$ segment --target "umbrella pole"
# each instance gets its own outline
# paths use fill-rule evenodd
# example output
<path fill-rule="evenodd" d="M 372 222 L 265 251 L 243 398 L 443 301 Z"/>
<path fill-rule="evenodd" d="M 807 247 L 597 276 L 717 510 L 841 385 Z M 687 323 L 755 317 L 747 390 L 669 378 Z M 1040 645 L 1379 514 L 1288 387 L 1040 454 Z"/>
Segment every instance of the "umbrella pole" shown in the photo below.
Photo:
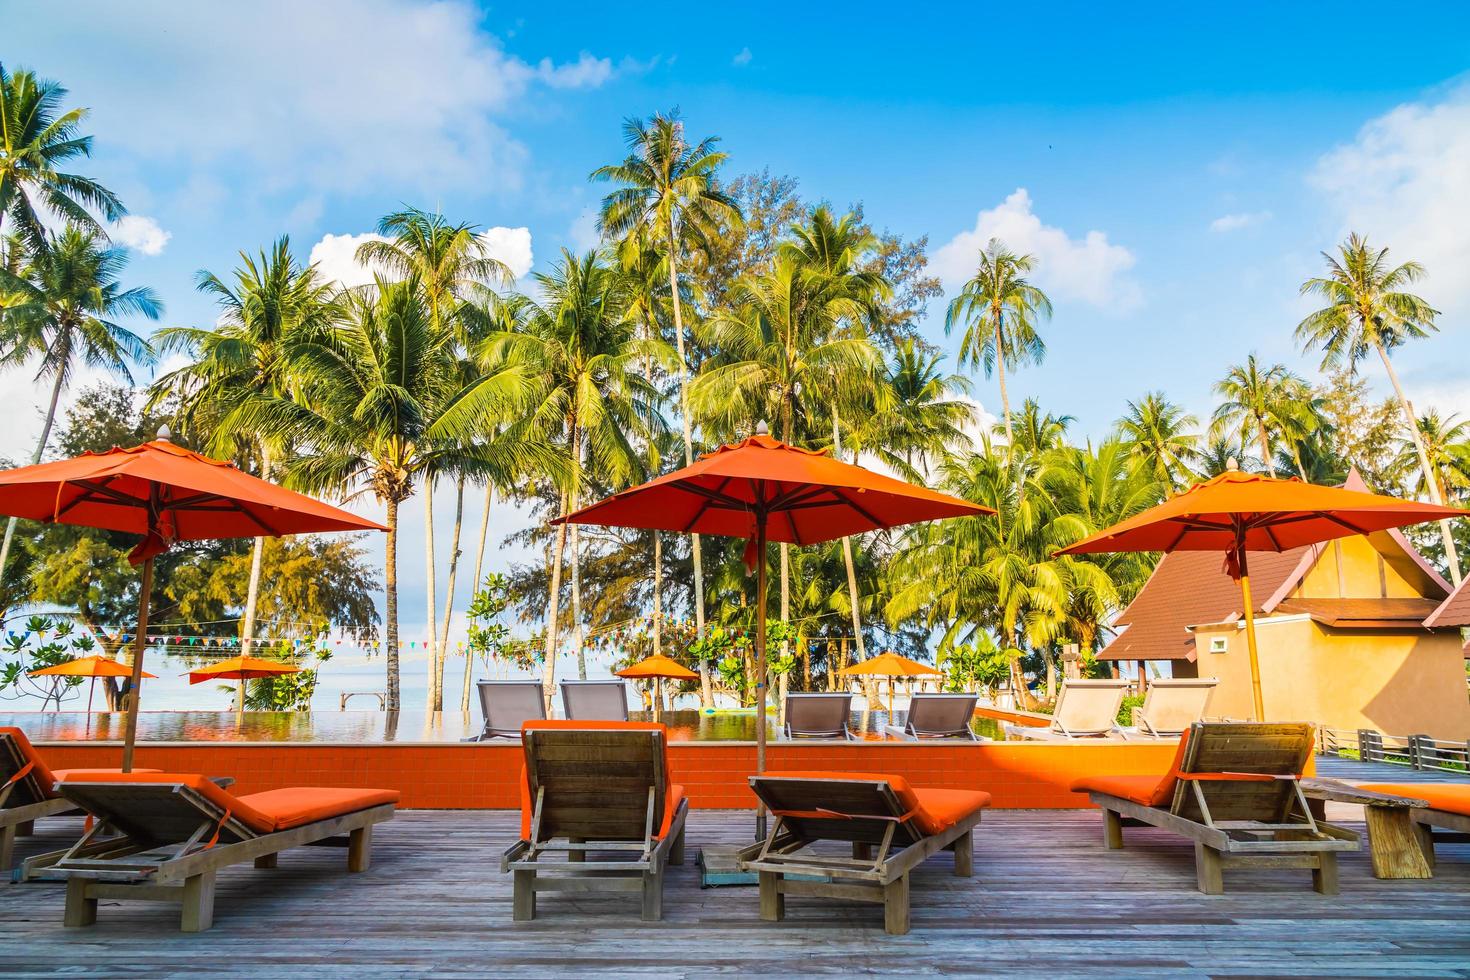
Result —
<path fill-rule="evenodd" d="M 1264 721 L 1263 701 L 1253 607 L 1253 602 L 1250 587 L 1246 553 L 1243 543 L 1236 547 L 1246 628 L 1246 633 L 1252 688 L 1254 715 L 1256 722 Z"/>
<path fill-rule="evenodd" d="M 767 738 L 766 685 L 767 658 L 766 653 L 766 630 L 768 591 L 766 563 L 767 538 L 766 517 L 765 513 L 758 513 L 756 534 L 757 544 L 757 603 L 756 616 L 757 664 L 756 679 L 758 698 L 756 739 L 757 743 L 757 774 L 765 772 Z M 767 831 L 766 811 L 762 803 L 757 804 L 757 839 L 765 838 Z"/>
<path fill-rule="evenodd" d="M 121 770 L 125 773 L 131 772 L 135 746 L 143 661 L 146 648 L 146 633 L 149 615 L 149 606 L 153 577 L 154 559 L 150 557 L 143 563 L 137 627 L 127 702 L 124 742 Z"/>
<path fill-rule="evenodd" d="M 90 725 L 95 689 L 95 675 L 90 679 L 89 686 L 89 694 L 87 710 L 86 730 L 86 734 L 90 736 Z"/>
<path fill-rule="evenodd" d="M 245 687 L 246 681 L 243 676 L 238 680 L 237 691 L 237 728 L 243 721 L 245 702 Z"/>

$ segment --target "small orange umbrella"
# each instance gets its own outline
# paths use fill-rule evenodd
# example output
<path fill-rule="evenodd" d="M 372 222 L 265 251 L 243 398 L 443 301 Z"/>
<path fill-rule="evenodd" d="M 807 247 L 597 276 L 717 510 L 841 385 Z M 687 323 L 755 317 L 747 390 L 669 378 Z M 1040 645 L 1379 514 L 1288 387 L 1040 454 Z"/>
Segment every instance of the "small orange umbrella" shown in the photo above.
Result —
<path fill-rule="evenodd" d="M 1341 538 L 1470 514 L 1467 510 L 1345 489 L 1239 472 L 1232 460 L 1228 471 L 1187 490 L 1142 513 L 1065 548 L 1059 554 L 1144 551 L 1218 551 L 1226 553 L 1226 571 L 1241 584 L 1256 721 L 1265 720 L 1247 558 L 1247 551 L 1282 551 Z"/>
<path fill-rule="evenodd" d="M 65 676 L 90 678 L 87 714 L 89 727 L 96 677 L 129 677 L 132 673 L 132 668 L 115 660 L 102 655 L 91 655 L 29 672 L 29 676 Z M 153 679 L 155 675 L 142 670 L 140 677 Z"/>
<path fill-rule="evenodd" d="M 654 710 L 656 715 L 661 712 L 662 698 L 662 679 L 666 678 L 680 680 L 699 680 L 699 674 L 660 652 L 630 666 L 614 672 L 617 676 L 629 679 L 651 679 L 655 680 Z"/>
<path fill-rule="evenodd" d="M 943 671 L 889 651 L 862 662 L 848 666 L 839 671 L 839 675 L 876 675 L 894 678 L 899 677 L 943 676 Z M 890 681 L 888 710 L 890 717 L 893 712 L 893 687 Z"/>
<path fill-rule="evenodd" d="M 238 716 L 243 719 L 245 690 L 245 680 L 299 673 L 301 668 L 292 664 L 244 655 L 240 655 L 207 667 L 197 669 L 189 672 L 190 684 L 194 685 L 208 681 L 234 679 L 238 681 Z"/>

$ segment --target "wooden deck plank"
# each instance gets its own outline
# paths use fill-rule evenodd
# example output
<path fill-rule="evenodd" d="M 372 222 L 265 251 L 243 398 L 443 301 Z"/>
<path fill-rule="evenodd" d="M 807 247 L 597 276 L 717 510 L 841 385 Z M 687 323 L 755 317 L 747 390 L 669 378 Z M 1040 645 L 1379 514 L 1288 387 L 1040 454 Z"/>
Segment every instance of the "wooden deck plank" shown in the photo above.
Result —
<path fill-rule="evenodd" d="M 1342 854 L 1341 896 L 1315 895 L 1302 871 L 1228 871 L 1224 896 L 1204 896 L 1194 890 L 1193 854 L 1188 841 L 1148 828 L 1126 828 L 1127 850 L 1105 850 L 1096 811 L 990 811 L 975 836 L 974 878 L 953 878 L 951 854 L 936 855 L 913 874 L 911 934 L 887 937 L 879 906 L 791 897 L 783 924 L 761 922 L 755 887 L 700 889 L 694 863 L 669 871 L 662 922 L 639 922 L 637 895 L 550 893 L 539 896 L 537 921 L 511 923 L 511 877 L 497 872 L 499 852 L 515 837 L 518 817 L 503 811 L 408 811 L 376 830 L 372 869 L 348 876 L 339 852 L 305 849 L 284 853 L 276 869 L 233 868 L 219 873 L 214 929 L 184 936 L 166 905 L 101 903 L 95 928 L 62 928 L 63 887 L 50 883 L 0 886 L 0 961 L 7 976 L 98 975 L 183 976 L 202 967 L 238 976 L 278 976 L 293 970 L 372 977 L 463 976 L 545 977 L 602 971 L 637 977 L 994 973 L 1097 976 L 1350 975 L 1470 977 L 1470 924 L 1463 909 L 1470 890 L 1470 845 L 1444 845 L 1433 881 L 1374 880 L 1366 853 Z M 746 843 L 754 833 L 753 814 L 698 810 L 689 816 L 688 845 Z M 21 840 L 21 855 L 62 846 L 77 822 L 57 819 L 38 824 L 38 836 Z"/>

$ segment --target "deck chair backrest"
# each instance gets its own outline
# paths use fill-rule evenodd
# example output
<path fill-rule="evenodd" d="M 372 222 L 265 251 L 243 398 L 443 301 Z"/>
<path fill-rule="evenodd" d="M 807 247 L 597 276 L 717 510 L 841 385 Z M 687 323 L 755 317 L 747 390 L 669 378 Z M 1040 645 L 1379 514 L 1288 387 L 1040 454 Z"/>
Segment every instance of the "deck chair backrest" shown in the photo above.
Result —
<path fill-rule="evenodd" d="M 905 728 L 915 736 L 942 736 L 967 732 L 973 718 L 978 696 L 972 694 L 950 693 L 928 694 L 916 693 L 911 697 Z"/>
<path fill-rule="evenodd" d="M 476 683 L 484 720 L 483 735 L 518 735 L 526 721 L 541 720 L 546 718 L 542 684 L 538 681 L 516 680 L 499 681 L 481 680 Z"/>
<path fill-rule="evenodd" d="M 818 693 L 788 694 L 785 703 L 785 725 L 790 734 L 798 736 L 827 737 L 843 737 L 847 731 L 853 697 L 852 693 Z"/>
<path fill-rule="evenodd" d="M 1152 680 L 1147 691 L 1144 703 L 1138 711 L 1139 725 L 1160 734 L 1184 733 L 1193 723 L 1203 720 L 1211 696 L 1218 682 L 1217 678 L 1174 678 Z"/>
<path fill-rule="evenodd" d="M 1117 715 L 1127 688 L 1126 679 L 1067 679 L 1064 683 L 1053 713 L 1052 729 L 1075 735 L 1094 735 L 1111 731 L 1117 724 Z"/>
<path fill-rule="evenodd" d="M 529 724 L 522 732 L 526 771 L 526 786 L 533 809 L 538 795 L 542 794 L 539 840 L 563 837 L 597 841 L 642 841 L 647 833 L 649 790 L 654 789 L 655 806 L 652 820 L 655 833 L 663 825 L 668 785 L 666 731 L 662 725 L 636 722 L 606 723 L 589 722 L 585 727 L 573 727 L 566 721 Z"/>
<path fill-rule="evenodd" d="M 1198 723 L 1191 725 L 1178 770 L 1183 773 L 1263 774 L 1299 777 L 1313 754 L 1313 726 L 1303 723 Z M 1273 823 L 1282 823 L 1297 804 L 1297 793 L 1292 779 L 1262 781 L 1217 780 L 1197 781 L 1214 822 L 1252 820 Z M 1171 812 L 1194 821 L 1204 820 L 1191 780 L 1180 779 L 1176 782 Z"/>
<path fill-rule="evenodd" d="M 4 796 L 3 808 L 26 806 L 54 798 L 51 785 L 53 780 L 50 772 L 19 728 L 0 728 L 0 795 Z"/>
<path fill-rule="evenodd" d="M 879 844 L 890 827 L 894 827 L 894 842 L 901 844 L 915 843 L 924 837 L 912 820 L 894 823 L 910 810 L 889 782 L 879 777 L 815 779 L 766 774 L 748 778 L 752 789 L 769 810 L 782 816 L 785 827 L 808 840 L 839 840 Z"/>
<path fill-rule="evenodd" d="M 568 680 L 560 682 L 565 719 L 572 720 L 595 720 L 626 721 L 628 717 L 628 708 L 626 683 L 619 680 Z"/>
<path fill-rule="evenodd" d="M 152 781 L 126 780 L 117 776 L 99 777 L 77 776 L 58 783 L 59 795 L 138 841 L 152 842 L 160 846 L 189 840 L 207 823 L 211 829 L 201 839 L 206 842 L 216 828 L 220 831 L 219 842 L 225 843 L 248 839 L 273 830 L 272 821 L 202 777 L 164 774 L 149 777 Z"/>

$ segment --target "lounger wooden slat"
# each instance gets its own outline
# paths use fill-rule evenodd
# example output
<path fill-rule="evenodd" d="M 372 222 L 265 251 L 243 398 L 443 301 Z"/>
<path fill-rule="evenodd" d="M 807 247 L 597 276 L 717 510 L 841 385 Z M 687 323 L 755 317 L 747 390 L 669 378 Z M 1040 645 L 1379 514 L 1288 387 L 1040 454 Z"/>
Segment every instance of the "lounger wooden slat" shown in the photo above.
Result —
<path fill-rule="evenodd" d="M 1301 867 L 1312 871 L 1314 890 L 1327 895 L 1338 890 L 1336 852 L 1360 849 L 1358 834 L 1315 818 L 1298 782 L 1312 752 L 1313 729 L 1307 724 L 1195 723 L 1181 742 L 1171 771 L 1159 777 L 1087 777 L 1073 782 L 1073 791 L 1088 792 L 1091 801 L 1103 810 L 1105 844 L 1110 848 L 1122 848 L 1125 821 L 1169 830 L 1195 842 L 1197 885 L 1207 895 L 1223 892 L 1223 869 L 1239 867 Z"/>
<path fill-rule="evenodd" d="M 912 789 L 900 777 L 879 775 L 778 773 L 750 777 L 750 786 L 775 818 L 766 840 L 739 852 L 741 870 L 757 872 L 760 890 L 760 916 L 773 922 L 783 919 L 785 896 L 823 897 L 883 904 L 886 932 L 904 935 L 910 928 L 909 873 L 926 858 L 947 848 L 955 853 L 955 875 L 967 877 L 973 872 L 973 833 L 989 800 L 989 794 L 943 791 L 944 810 L 939 812 L 940 795 L 930 795 L 931 806 L 925 806 L 925 791 Z M 805 852 L 808 845 L 825 840 L 851 842 L 852 858 L 820 856 Z"/>
<path fill-rule="evenodd" d="M 684 863 L 684 828 L 689 807 L 681 788 L 672 783 L 667 764 L 667 732 L 663 725 L 620 721 L 559 721 L 529 722 L 522 731 L 525 760 L 522 838 L 504 852 L 500 869 L 513 875 L 512 915 L 518 921 L 533 919 L 537 911 L 536 895 L 541 892 L 641 892 L 641 918 L 653 921 L 662 918 L 662 890 L 666 867 Z M 617 855 L 612 860 L 598 852 Z"/>

